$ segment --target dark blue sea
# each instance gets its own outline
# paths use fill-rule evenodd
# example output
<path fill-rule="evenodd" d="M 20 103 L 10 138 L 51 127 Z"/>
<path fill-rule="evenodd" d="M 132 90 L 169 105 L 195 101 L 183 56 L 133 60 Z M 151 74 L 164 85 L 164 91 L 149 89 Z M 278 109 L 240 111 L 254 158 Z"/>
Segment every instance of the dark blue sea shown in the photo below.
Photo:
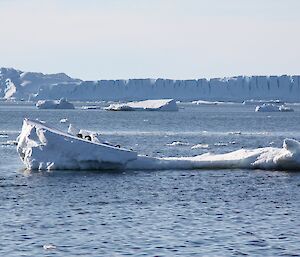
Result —
<path fill-rule="evenodd" d="M 208 152 L 223 153 L 244 148 L 255 148 L 268 146 L 281 147 L 285 137 L 300 140 L 300 105 L 293 105 L 295 112 L 283 113 L 254 113 L 255 106 L 245 106 L 241 104 L 211 105 L 196 105 L 188 103 L 179 103 L 179 112 L 111 112 L 103 110 L 82 110 L 81 106 L 90 103 L 76 103 L 76 110 L 38 110 L 32 103 L 20 102 L 0 102 L 0 256 L 300 256 L 300 171 L 224 170 L 215 170 L 212 166 L 210 170 L 100 171 L 73 171 L 29 172 L 25 170 L 13 143 L 20 132 L 24 117 L 42 120 L 62 130 L 67 130 L 67 124 L 60 123 L 61 118 L 66 118 L 76 127 L 99 132 L 103 139 L 150 156 L 193 156 Z M 106 107 L 108 103 L 97 103 Z"/>

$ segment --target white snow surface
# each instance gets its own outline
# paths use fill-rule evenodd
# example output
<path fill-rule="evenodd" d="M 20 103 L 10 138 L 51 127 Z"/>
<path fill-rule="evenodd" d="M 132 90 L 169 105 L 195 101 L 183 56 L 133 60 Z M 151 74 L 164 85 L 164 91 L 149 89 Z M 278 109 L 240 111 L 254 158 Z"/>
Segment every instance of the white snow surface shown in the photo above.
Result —
<path fill-rule="evenodd" d="M 62 98 L 59 100 L 40 100 L 36 103 L 36 107 L 40 109 L 75 109 L 74 105 L 66 100 L 67 99 Z"/>
<path fill-rule="evenodd" d="M 258 105 L 270 100 L 279 99 L 283 102 L 300 102 L 300 76 L 296 75 L 268 76 L 241 76 L 220 78 L 187 80 L 157 79 L 144 79 L 110 80 L 87 81 L 71 78 L 64 73 L 54 74 L 46 74 L 34 72 L 25 72 L 11 68 L 0 68 L 0 98 L 14 99 L 30 99 L 35 101 L 39 100 L 48 99 L 54 100 L 64 97 L 72 101 L 76 100 L 83 101 L 134 101 L 150 99 L 173 99 L 183 101 L 188 101 L 199 100 L 206 101 L 241 102 L 253 99 L 253 101 L 262 100 L 263 102 L 251 104 Z"/>
<path fill-rule="evenodd" d="M 149 100 L 134 102 L 130 102 L 122 104 L 112 104 L 109 106 L 105 108 L 105 110 L 116 111 L 178 111 L 178 107 L 176 103 L 173 99 L 159 99 L 155 100 Z"/>
<path fill-rule="evenodd" d="M 280 105 L 270 104 L 262 104 L 264 105 L 256 106 L 255 111 L 258 112 L 292 112 L 295 111 L 291 108 L 284 105 L 278 106 Z"/>
<path fill-rule="evenodd" d="M 59 131 L 48 126 L 41 122 L 24 119 L 22 130 L 18 138 L 17 150 L 23 162 L 28 170 L 36 170 L 71 169 L 75 170 L 88 169 L 95 169 L 99 170 L 106 169 L 160 170 L 165 169 L 253 169 L 276 170 L 293 170 L 300 169 L 300 142 L 292 139 L 285 139 L 282 148 L 268 147 L 253 149 L 241 149 L 236 151 L 223 154 L 215 154 L 207 153 L 192 157 L 174 157 L 156 158 L 139 155 L 135 152 L 124 149 L 93 142 L 78 138 L 70 134 Z"/>

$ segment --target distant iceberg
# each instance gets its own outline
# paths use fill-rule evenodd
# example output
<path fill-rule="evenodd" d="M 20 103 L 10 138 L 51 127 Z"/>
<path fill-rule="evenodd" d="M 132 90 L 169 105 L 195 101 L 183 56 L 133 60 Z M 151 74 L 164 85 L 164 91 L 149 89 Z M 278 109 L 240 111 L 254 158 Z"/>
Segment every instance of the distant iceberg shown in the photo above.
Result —
<path fill-rule="evenodd" d="M 264 105 L 256 106 L 255 111 L 258 112 L 292 112 L 295 111 L 291 108 L 284 105 L 280 105 L 279 107 L 279 105 L 271 104 L 262 104 Z"/>
<path fill-rule="evenodd" d="M 124 170 L 128 169 L 139 170 L 205 169 L 253 169 L 276 170 L 300 170 L 300 142 L 292 139 L 285 139 L 282 148 L 268 147 L 253 149 L 242 149 L 223 154 L 215 154 L 207 153 L 192 157 L 168 157 L 158 158 L 139 155 L 133 151 L 101 143 L 82 137 L 80 137 L 54 129 L 43 123 L 24 119 L 22 130 L 17 140 L 17 152 L 28 170 L 91 170 L 119 169 Z"/>
<path fill-rule="evenodd" d="M 178 111 L 178 107 L 176 103 L 173 99 L 161 99 L 157 100 L 149 100 L 134 102 L 130 102 L 122 104 L 112 104 L 109 106 L 105 108 L 105 110 L 116 111 Z"/>
<path fill-rule="evenodd" d="M 74 105 L 66 100 L 67 99 L 62 98 L 59 100 L 41 100 L 36 103 L 36 107 L 40 109 L 75 109 Z"/>

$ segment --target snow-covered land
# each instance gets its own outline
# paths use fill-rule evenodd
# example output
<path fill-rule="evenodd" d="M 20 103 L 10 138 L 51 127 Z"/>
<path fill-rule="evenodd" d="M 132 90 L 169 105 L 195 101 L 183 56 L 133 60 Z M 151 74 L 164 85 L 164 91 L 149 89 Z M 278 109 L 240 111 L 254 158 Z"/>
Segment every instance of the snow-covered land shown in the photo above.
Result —
<path fill-rule="evenodd" d="M 40 109 L 75 109 L 74 105 L 66 100 L 67 99 L 62 98 L 59 100 L 40 100 L 36 103 L 36 107 Z"/>
<path fill-rule="evenodd" d="M 139 169 L 143 170 L 172 169 L 244 169 L 287 170 L 289 169 L 300 170 L 300 142 L 290 139 L 285 139 L 282 148 L 268 147 L 253 149 L 241 149 L 236 151 L 223 154 L 212 154 L 208 153 L 192 157 L 174 157 L 156 158 L 139 155 L 135 152 L 79 138 L 71 134 L 65 133 L 52 128 L 40 122 L 28 120 L 24 119 L 22 130 L 18 138 L 17 150 L 21 158 L 27 169 L 32 170 L 75 169 Z"/>
<path fill-rule="evenodd" d="M 112 104 L 104 109 L 114 111 L 178 111 L 178 107 L 176 103 L 173 99 L 159 99 L 155 100 L 149 100 L 134 102 L 130 102 L 122 104 Z"/>
<path fill-rule="evenodd" d="M 258 112 L 292 112 L 295 111 L 291 108 L 284 105 L 280 105 L 279 107 L 279 105 L 271 104 L 262 104 L 264 105 L 256 106 L 255 111 Z"/>
<path fill-rule="evenodd" d="M 9 98 L 38 100 L 47 99 L 58 99 L 64 97 L 70 100 L 95 101 L 103 100 L 108 101 L 124 101 L 152 99 L 172 99 L 184 101 L 202 100 L 207 101 L 227 101 L 242 102 L 245 100 L 267 100 L 279 99 L 285 102 L 300 102 L 300 76 L 296 75 L 292 76 L 287 75 L 277 76 L 242 76 L 223 78 L 188 80 L 154 79 L 105 80 L 91 81 L 82 81 L 77 79 L 73 79 L 63 73 L 49 75 L 40 73 L 29 72 L 25 72 L 13 69 L 0 68 L 0 98 L 11 99 Z"/>

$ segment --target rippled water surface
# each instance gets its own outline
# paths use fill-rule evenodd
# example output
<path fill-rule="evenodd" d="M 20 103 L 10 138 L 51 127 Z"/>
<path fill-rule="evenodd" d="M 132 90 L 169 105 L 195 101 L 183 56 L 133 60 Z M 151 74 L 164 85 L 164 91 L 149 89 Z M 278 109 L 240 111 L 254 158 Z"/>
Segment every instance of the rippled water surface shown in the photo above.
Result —
<path fill-rule="evenodd" d="M 254 113 L 254 106 L 232 105 L 199 106 L 181 103 L 179 112 L 108 112 L 101 110 L 80 110 L 81 103 L 76 104 L 77 110 L 38 110 L 30 103 L 0 103 L 0 225 L 1 229 L 0 256 L 203 256 L 300 256 L 300 172 L 245 170 L 222 170 L 112 171 L 108 172 L 80 171 L 61 171 L 28 173 L 19 159 L 12 141 L 18 136 L 24 117 L 38 118 L 65 130 L 68 125 L 59 123 L 60 119 L 67 118 L 77 127 L 100 132 L 104 139 L 152 156 L 192 156 L 207 152 L 221 153 L 244 148 L 256 148 L 262 146 L 281 146 L 284 138 L 288 137 L 300 140 L 300 106 L 293 106 L 295 113 Z M 55 249 L 44 249 L 48 247 L 55 246 Z"/>

